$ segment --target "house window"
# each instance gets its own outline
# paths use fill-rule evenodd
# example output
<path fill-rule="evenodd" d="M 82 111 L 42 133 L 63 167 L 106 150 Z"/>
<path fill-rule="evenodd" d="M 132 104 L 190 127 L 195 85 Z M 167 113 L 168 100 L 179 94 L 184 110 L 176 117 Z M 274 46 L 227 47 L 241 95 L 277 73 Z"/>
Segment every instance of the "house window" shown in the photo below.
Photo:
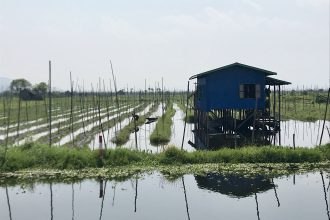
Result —
<path fill-rule="evenodd" d="M 240 84 L 240 91 L 239 89 L 240 94 L 240 98 L 251 98 L 255 99 L 256 98 L 260 98 L 260 85 L 258 84 Z"/>

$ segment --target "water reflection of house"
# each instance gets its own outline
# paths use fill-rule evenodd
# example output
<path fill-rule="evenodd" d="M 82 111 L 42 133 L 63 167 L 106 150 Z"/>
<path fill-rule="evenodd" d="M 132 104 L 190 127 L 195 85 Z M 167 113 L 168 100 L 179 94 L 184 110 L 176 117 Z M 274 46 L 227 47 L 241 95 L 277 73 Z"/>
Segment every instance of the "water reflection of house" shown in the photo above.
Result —
<path fill-rule="evenodd" d="M 192 76 L 189 80 L 197 78 L 194 95 L 195 137 L 195 144 L 197 148 L 201 148 L 214 149 L 223 146 L 232 146 L 241 145 L 245 143 L 252 143 L 268 144 L 272 142 L 275 136 L 280 130 L 280 122 L 281 118 L 280 109 L 280 98 L 281 86 L 291 83 L 273 78 L 269 76 L 277 73 L 266 70 L 238 63 L 234 63 L 229 65 Z M 270 99 L 272 93 L 272 100 Z"/>
<path fill-rule="evenodd" d="M 275 187 L 271 180 L 259 175 L 258 176 L 249 178 L 241 176 L 233 175 L 224 175 L 217 173 L 210 173 L 204 176 L 195 176 L 196 181 L 199 188 L 204 189 L 210 190 L 214 192 L 218 192 L 222 194 L 237 198 L 247 197 L 259 192 L 264 192 Z"/>

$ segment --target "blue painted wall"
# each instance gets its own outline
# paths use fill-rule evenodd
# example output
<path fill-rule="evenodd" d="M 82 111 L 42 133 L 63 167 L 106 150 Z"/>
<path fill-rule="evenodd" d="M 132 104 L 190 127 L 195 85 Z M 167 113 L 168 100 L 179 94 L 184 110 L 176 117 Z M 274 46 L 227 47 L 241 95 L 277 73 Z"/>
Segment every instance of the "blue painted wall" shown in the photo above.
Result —
<path fill-rule="evenodd" d="M 265 74 L 257 70 L 239 66 L 234 66 L 225 69 L 219 70 L 197 78 L 197 96 L 196 100 L 197 108 L 205 111 L 209 111 L 213 109 L 255 109 L 255 99 L 240 98 L 240 84 L 260 84 L 260 97 L 258 100 L 258 109 L 265 109 Z"/>

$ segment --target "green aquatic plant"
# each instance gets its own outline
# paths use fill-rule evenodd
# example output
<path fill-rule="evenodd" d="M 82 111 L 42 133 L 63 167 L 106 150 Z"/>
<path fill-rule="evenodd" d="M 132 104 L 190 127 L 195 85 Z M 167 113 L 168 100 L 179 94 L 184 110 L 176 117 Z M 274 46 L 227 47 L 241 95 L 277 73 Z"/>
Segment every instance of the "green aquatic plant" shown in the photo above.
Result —
<path fill-rule="evenodd" d="M 170 165 L 213 164 L 286 164 L 286 163 L 297 164 L 307 163 L 311 164 L 315 163 L 326 162 L 330 160 L 330 144 L 324 145 L 320 147 L 310 149 L 306 148 L 297 148 L 295 149 L 283 147 L 273 147 L 269 146 L 261 147 L 247 147 L 236 149 L 232 149 L 226 148 L 215 151 L 197 151 L 191 152 L 183 151 L 174 146 L 168 148 L 164 151 L 156 154 L 124 148 L 109 149 L 104 151 L 104 155 L 101 160 L 99 150 L 92 150 L 86 147 L 82 148 L 56 147 L 50 148 L 46 144 L 30 143 L 19 146 L 9 147 L 5 158 L 4 155 L 5 147 L 0 147 L 0 161 L 2 165 L 0 171 L 15 171 L 34 168 L 43 169 L 79 169 L 105 167 L 114 167 L 129 166 L 133 165 L 138 167 Z"/>
<path fill-rule="evenodd" d="M 164 144 L 168 143 L 170 141 L 171 135 L 172 118 L 174 115 L 176 111 L 175 110 L 173 107 L 173 103 L 169 103 L 167 106 L 166 112 L 157 120 L 157 122 L 156 126 L 154 130 L 150 136 L 150 142 L 155 145 Z"/>

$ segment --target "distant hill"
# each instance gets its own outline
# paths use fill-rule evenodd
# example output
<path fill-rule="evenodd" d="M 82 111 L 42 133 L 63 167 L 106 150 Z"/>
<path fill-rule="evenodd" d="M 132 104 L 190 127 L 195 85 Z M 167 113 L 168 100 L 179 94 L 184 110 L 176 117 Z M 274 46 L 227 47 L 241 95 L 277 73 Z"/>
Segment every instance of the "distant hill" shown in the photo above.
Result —
<path fill-rule="evenodd" d="M 12 80 L 8 78 L 4 77 L 0 77 L 0 92 L 1 92 L 9 88 L 9 86 Z"/>

